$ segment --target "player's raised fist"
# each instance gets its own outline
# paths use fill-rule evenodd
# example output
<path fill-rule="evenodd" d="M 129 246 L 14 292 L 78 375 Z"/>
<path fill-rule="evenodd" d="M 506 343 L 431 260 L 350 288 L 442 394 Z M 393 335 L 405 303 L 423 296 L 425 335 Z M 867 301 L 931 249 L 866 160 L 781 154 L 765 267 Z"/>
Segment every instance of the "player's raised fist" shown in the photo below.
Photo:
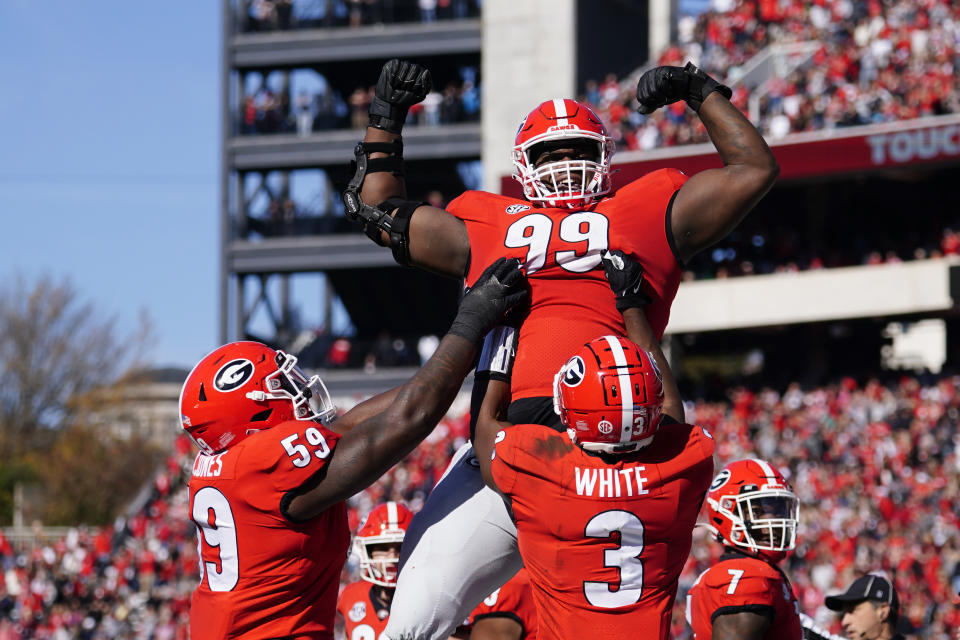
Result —
<path fill-rule="evenodd" d="M 649 114 L 661 107 L 679 101 L 685 97 L 689 83 L 689 79 L 684 72 L 683 68 L 674 66 L 660 66 L 645 72 L 638 82 L 636 94 L 639 105 L 638 111 L 642 114 Z"/>
<path fill-rule="evenodd" d="M 400 133 L 409 108 L 423 100 L 432 87 L 432 79 L 429 70 L 419 64 L 392 58 L 383 67 L 375 89 L 375 95 L 370 107 L 370 125 L 393 133 Z"/>
<path fill-rule="evenodd" d="M 407 108 L 423 100 L 432 87 L 432 78 L 429 70 L 422 66 L 413 62 L 396 59 L 392 59 L 383 66 L 375 91 L 376 96 L 388 103 L 397 106 Z"/>
<path fill-rule="evenodd" d="M 710 92 L 718 91 L 728 100 L 732 94 L 730 88 L 719 83 L 689 61 L 684 67 L 662 66 L 649 70 L 643 74 L 638 82 L 636 96 L 639 104 L 638 111 L 646 116 L 659 108 L 683 99 L 697 113 Z"/>

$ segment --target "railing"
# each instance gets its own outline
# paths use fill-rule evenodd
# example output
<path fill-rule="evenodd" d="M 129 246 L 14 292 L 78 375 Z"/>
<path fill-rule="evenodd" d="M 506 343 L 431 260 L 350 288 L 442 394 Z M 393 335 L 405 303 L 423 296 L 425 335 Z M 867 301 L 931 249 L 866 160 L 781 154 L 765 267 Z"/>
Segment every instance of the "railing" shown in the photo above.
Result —
<path fill-rule="evenodd" d="M 21 526 L 17 527 L 4 527 L 2 530 L 4 538 L 8 541 L 15 550 L 20 551 L 36 546 L 40 543 L 54 543 L 66 537 L 68 533 L 73 527 L 50 527 L 38 526 L 32 527 Z"/>
<path fill-rule="evenodd" d="M 760 101 L 769 91 L 768 85 L 771 79 L 786 77 L 795 69 L 806 63 L 821 45 L 811 41 L 770 45 L 741 66 L 732 68 L 727 80 L 731 85 L 740 84 L 751 90 L 748 105 L 750 120 L 756 123 L 760 117 Z"/>
<path fill-rule="evenodd" d="M 810 41 L 769 45 L 742 65 L 730 68 L 724 82 L 732 87 L 742 85 L 750 91 L 749 106 L 749 117 L 753 122 L 758 122 L 760 99 L 768 92 L 767 85 L 771 78 L 787 76 L 795 69 L 808 61 L 820 46 L 817 42 Z M 656 66 L 656 60 L 652 59 L 624 77 L 620 82 L 621 86 L 635 86 L 642 74 Z"/>

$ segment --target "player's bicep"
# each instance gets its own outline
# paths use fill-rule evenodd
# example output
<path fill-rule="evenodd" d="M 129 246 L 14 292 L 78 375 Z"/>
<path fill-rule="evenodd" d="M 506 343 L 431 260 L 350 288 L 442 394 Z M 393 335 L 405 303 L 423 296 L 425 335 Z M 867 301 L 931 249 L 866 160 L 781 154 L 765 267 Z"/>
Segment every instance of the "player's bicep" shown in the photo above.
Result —
<path fill-rule="evenodd" d="M 759 199 L 750 182 L 731 178 L 731 173 L 738 171 L 740 167 L 726 167 L 722 169 L 710 169 L 699 172 L 688 180 L 678 191 L 672 205 L 670 217 L 673 239 L 679 258 L 685 262 L 702 250 L 716 243 L 728 235 Z"/>
<path fill-rule="evenodd" d="M 765 608 L 758 608 L 754 610 L 740 610 L 725 612 L 721 609 L 714 613 L 712 624 L 712 640 L 761 640 L 773 622 L 773 613 Z"/>
<path fill-rule="evenodd" d="M 464 277 L 469 266 L 470 248 L 469 237 L 465 223 L 445 210 L 429 206 L 420 206 L 410 217 L 409 238 L 410 263 L 441 274 L 457 277 Z"/>

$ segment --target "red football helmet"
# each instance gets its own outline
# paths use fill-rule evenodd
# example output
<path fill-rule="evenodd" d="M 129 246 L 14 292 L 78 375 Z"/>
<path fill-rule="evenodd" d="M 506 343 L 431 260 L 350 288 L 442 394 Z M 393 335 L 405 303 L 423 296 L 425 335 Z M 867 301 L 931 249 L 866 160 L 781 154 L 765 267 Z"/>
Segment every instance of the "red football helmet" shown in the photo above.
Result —
<path fill-rule="evenodd" d="M 336 410 L 323 383 L 318 376 L 308 377 L 296 366 L 297 358 L 257 342 L 243 341 L 224 345 L 204 357 L 189 374 L 182 388 L 179 402 L 182 426 L 197 446 L 208 455 L 221 451 L 256 432 L 289 420 L 313 420 L 326 423 L 336 416 Z"/>
<path fill-rule="evenodd" d="M 708 521 L 707 527 L 711 529 L 721 543 L 739 548 L 774 563 L 781 561 L 795 546 L 799 509 L 799 501 L 782 474 L 766 462 L 758 459 L 746 459 L 729 463 L 716 476 L 710 486 L 706 497 Z"/>
<path fill-rule="evenodd" d="M 512 176 L 522 184 L 525 197 L 532 203 L 543 206 L 577 209 L 589 205 L 611 190 L 610 163 L 616 146 L 601 120 L 590 107 L 569 99 L 552 99 L 544 102 L 528 114 L 519 127 L 513 152 L 514 172 Z M 578 159 L 559 159 L 536 166 L 537 157 L 543 152 L 560 148 L 573 148 L 579 150 Z"/>
<path fill-rule="evenodd" d="M 405 506 L 396 502 L 391 501 L 379 505 L 370 511 L 354 538 L 354 548 L 360 559 L 360 570 L 362 579 L 371 583 L 387 587 L 396 587 L 399 558 L 373 558 L 376 545 L 401 544 L 413 517 L 412 512 Z"/>
<path fill-rule="evenodd" d="M 554 407 L 572 440 L 584 449 L 612 453 L 629 453 L 647 445 L 652 441 L 660 423 L 663 398 L 662 376 L 650 355 L 628 339 L 615 336 L 603 336 L 585 344 L 557 373 L 554 380 Z"/>

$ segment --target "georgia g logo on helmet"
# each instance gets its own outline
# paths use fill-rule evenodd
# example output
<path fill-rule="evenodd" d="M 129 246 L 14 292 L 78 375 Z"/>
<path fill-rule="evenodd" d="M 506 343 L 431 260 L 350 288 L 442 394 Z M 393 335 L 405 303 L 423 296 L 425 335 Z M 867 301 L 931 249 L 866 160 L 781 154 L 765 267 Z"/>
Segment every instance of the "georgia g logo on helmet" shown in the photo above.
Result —
<path fill-rule="evenodd" d="M 730 479 L 731 473 L 729 469 L 723 469 L 713 480 L 708 490 L 710 491 L 714 491 L 718 489 L 724 485 Z"/>
<path fill-rule="evenodd" d="M 580 384 L 583 380 L 585 372 L 585 364 L 580 356 L 576 356 L 570 359 L 564 369 L 563 380 L 564 384 L 570 387 L 574 387 Z"/>
<path fill-rule="evenodd" d="M 252 376 L 254 372 L 254 365 L 250 360 L 244 359 L 235 359 L 222 366 L 217 372 L 214 378 L 214 387 L 221 392 L 229 392 L 237 389 L 244 385 Z"/>

